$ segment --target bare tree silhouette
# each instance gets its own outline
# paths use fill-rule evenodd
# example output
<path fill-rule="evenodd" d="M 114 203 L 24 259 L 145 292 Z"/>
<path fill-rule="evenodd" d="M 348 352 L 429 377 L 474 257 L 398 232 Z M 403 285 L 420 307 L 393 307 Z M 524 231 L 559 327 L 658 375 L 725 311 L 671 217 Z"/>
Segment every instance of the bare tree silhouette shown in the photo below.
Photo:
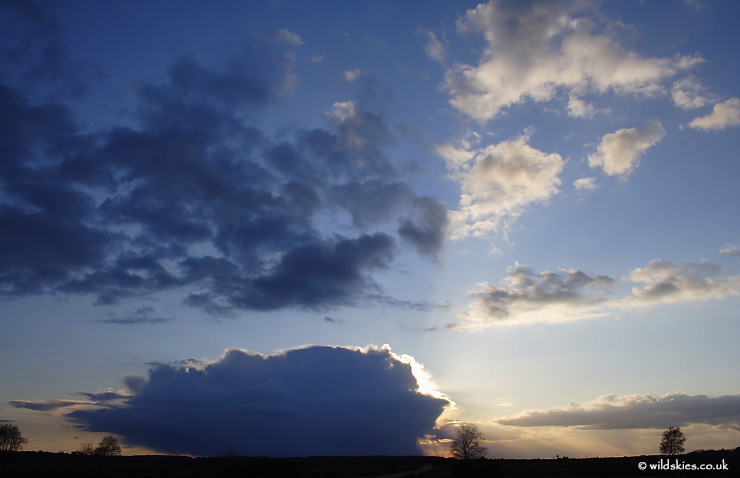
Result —
<path fill-rule="evenodd" d="M 8 423 L 0 425 L 0 451 L 19 451 L 27 441 L 22 435 L 18 426 L 11 423 Z"/>
<path fill-rule="evenodd" d="M 468 422 L 462 422 L 457 429 L 457 434 L 451 445 L 451 453 L 455 458 L 464 459 L 476 459 L 484 456 L 486 452 L 486 448 L 481 446 L 480 443 L 484 438 L 478 429 L 476 425 Z"/>

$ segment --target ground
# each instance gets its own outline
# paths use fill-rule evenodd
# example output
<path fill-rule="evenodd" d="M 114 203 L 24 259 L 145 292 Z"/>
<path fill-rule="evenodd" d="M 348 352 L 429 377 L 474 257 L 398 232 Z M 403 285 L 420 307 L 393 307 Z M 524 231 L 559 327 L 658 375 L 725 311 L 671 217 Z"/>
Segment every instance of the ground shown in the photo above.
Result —
<path fill-rule="evenodd" d="M 570 459 L 566 458 L 539 460 L 484 459 L 465 461 L 435 457 L 409 456 L 276 458 L 260 457 L 229 457 L 197 458 L 178 456 L 135 456 L 105 457 L 43 452 L 9 452 L 0 454 L 0 476 L 11 478 L 44 477 L 72 477 L 76 478 L 99 477 L 245 477 L 338 478 L 343 477 L 380 478 L 507 477 L 547 477 L 600 476 L 640 477 L 657 475 L 675 477 L 728 476 L 740 469 L 740 449 L 685 454 L 673 457 L 657 456 Z M 689 469 L 705 465 L 719 466 L 719 470 L 708 471 Z M 646 469 L 641 470 L 641 462 Z"/>

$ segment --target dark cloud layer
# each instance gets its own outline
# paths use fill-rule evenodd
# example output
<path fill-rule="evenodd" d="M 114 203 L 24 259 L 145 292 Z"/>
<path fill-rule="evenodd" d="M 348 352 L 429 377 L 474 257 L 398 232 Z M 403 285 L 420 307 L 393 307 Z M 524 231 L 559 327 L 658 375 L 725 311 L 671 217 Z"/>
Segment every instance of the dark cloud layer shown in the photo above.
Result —
<path fill-rule="evenodd" d="M 134 125 L 81 134 L 69 107 L 41 97 L 0 75 L 0 116 L 2 161 L 0 172 L 0 256 L 0 293 L 8 298 L 40 293 L 93 294 L 97 304 L 113 304 L 126 299 L 174 289 L 181 290 L 187 303 L 213 313 L 228 313 L 237 310 L 272 310 L 288 307 L 325 308 L 383 295 L 373 279 L 373 271 L 389 268 L 399 244 L 407 244 L 422 254 L 434 257 L 443 245 L 447 223 L 445 209 L 437 199 L 416 196 L 384 151 L 396 139 L 384 115 L 351 101 L 335 103 L 326 114 L 327 128 L 299 129 L 277 141 L 268 137 L 256 124 L 271 102 L 282 101 L 293 85 L 291 46 L 245 49 L 221 67 L 206 67 L 189 57 L 170 66 L 168 80 L 160 85 L 142 84 L 135 90 Z M 353 223 L 341 228 L 327 229 L 319 215 L 346 212 Z M 23 58 L 5 55 L 2 72 Z"/>
<path fill-rule="evenodd" d="M 418 384 L 409 364 L 400 361 L 387 349 L 371 348 L 365 351 L 336 347 L 317 347 L 289 350 L 279 355 L 265 356 L 234 350 L 227 352 L 222 359 L 203 368 L 159 364 L 150 370 L 148 381 L 130 379 L 133 395 L 121 405 L 88 411 L 78 410 L 66 416 L 93 431 L 115 433 L 127 444 L 146 446 L 162 452 L 198 455 L 217 455 L 232 449 L 244 455 L 298 456 L 325 455 L 418 454 L 417 439 L 430 432 L 448 401 L 418 393 Z"/>
<path fill-rule="evenodd" d="M 583 406 L 572 404 L 565 408 L 558 408 L 547 410 L 531 410 L 518 415 L 497 420 L 498 424 L 523 427 L 542 426 L 560 426 L 602 430 L 644 428 L 654 428 L 661 429 L 670 426 L 682 426 L 690 424 L 707 424 L 740 430 L 740 395 L 724 395 L 712 397 L 703 394 L 693 395 L 676 393 L 657 397 L 650 395 L 631 395 L 619 397 L 614 395 L 607 395 Z"/>

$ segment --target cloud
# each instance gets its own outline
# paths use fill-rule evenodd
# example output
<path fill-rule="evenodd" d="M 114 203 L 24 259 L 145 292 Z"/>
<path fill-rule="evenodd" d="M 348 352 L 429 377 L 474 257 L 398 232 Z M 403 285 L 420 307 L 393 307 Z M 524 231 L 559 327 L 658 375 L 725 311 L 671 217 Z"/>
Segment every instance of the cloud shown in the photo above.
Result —
<path fill-rule="evenodd" d="M 101 323 L 127 325 L 134 324 L 159 324 L 171 322 L 173 318 L 166 318 L 158 316 L 157 311 L 151 307 L 142 307 L 125 317 L 112 316 L 105 319 L 97 319 L 96 321 Z"/>
<path fill-rule="evenodd" d="M 720 250 L 720 253 L 726 255 L 740 255 L 740 244 L 733 244 L 727 243 L 729 244 L 725 244 Z"/>
<path fill-rule="evenodd" d="M 597 148 L 597 152 L 588 156 L 589 164 L 592 168 L 601 167 L 607 175 L 615 175 L 628 176 L 639 164 L 639 159 L 644 152 L 663 138 L 665 131 L 661 123 L 656 121 L 651 123 L 642 129 L 633 128 L 627 129 L 622 129 L 604 136 Z"/>
<path fill-rule="evenodd" d="M 87 398 L 88 400 L 84 401 L 78 400 L 65 400 L 61 399 L 51 400 L 38 400 L 34 401 L 16 400 L 8 403 L 11 407 L 37 411 L 48 412 L 52 412 L 61 409 L 73 407 L 77 408 L 82 405 L 107 405 L 111 402 L 127 398 L 131 395 L 125 392 L 106 391 L 97 393 L 85 392 L 77 392 L 69 394 Z"/>
<path fill-rule="evenodd" d="M 343 73 L 342 76 L 345 81 L 350 82 L 351 82 L 357 79 L 364 74 L 363 70 L 359 68 L 357 68 L 353 70 L 348 70 Z"/>
<path fill-rule="evenodd" d="M 9 86 L 22 87 L 43 97 L 53 97 L 63 99 L 78 98 L 86 94 L 89 88 L 88 81 L 101 78 L 102 74 L 99 68 L 88 62 L 71 60 L 66 54 L 59 20 L 48 10 L 48 5 L 43 2 L 11 2 L 0 2 L 0 30 L 5 33 L 0 40 L 0 78 Z"/>
<path fill-rule="evenodd" d="M 479 288 L 470 292 L 470 296 L 474 299 L 469 311 L 462 314 L 464 319 L 463 327 L 477 328 L 491 323 L 504 324 L 517 324 L 533 322 L 560 322 L 596 316 L 595 310 L 605 300 L 594 293 L 604 294 L 615 281 L 608 276 L 590 276 L 577 269 L 549 271 L 536 273 L 531 268 L 518 264 L 509 269 L 502 287 L 493 286 L 486 282 L 479 284 Z"/>
<path fill-rule="evenodd" d="M 31 161 L 38 154 L 51 153 L 68 140 L 76 128 L 66 108 L 56 104 L 34 105 L 17 89 L 0 84 L 0 121 L 5 132 L 0 139 L 0 148 L 4 151 L 0 171 L 0 221 L 3 225 L 0 256 L 3 266 L 0 276 L 0 295 L 12 296 L 43 292 L 49 283 L 57 283 L 69 279 L 71 271 L 97 266 L 102 262 L 107 244 L 114 244 L 117 239 L 114 234 L 96 228 L 86 219 L 95 213 L 95 204 L 92 198 L 65 182 L 58 180 L 57 165 L 53 163 Z"/>
<path fill-rule="evenodd" d="M 431 58 L 440 63 L 444 64 L 448 53 L 448 45 L 445 41 L 438 39 L 436 34 L 431 31 L 427 31 L 426 34 L 428 41 L 424 48 L 425 53 Z"/>
<path fill-rule="evenodd" d="M 72 111 L 61 104 L 33 100 L 17 88 L 0 84 L 1 120 L 6 132 L 0 140 L 4 155 L 0 170 L 0 220 L 4 225 L 0 247 L 0 294 L 10 298 L 43 293 L 92 294 L 96 304 L 107 305 L 164 291 L 177 291 L 187 304 L 215 314 L 227 314 L 239 310 L 275 310 L 283 308 L 322 308 L 366 302 L 383 295 L 372 274 L 390 268 L 397 247 L 403 243 L 432 258 L 442 246 L 447 224 L 437 199 L 417 196 L 384 150 L 397 139 L 383 114 L 351 101 L 338 102 L 325 114 L 326 128 L 295 129 L 273 140 L 258 127 L 255 118 L 271 103 L 284 100 L 294 84 L 292 56 L 270 50 L 246 49 L 220 66 L 206 67 L 187 57 L 171 65 L 165 82 L 137 86 L 131 125 L 81 134 Z M 129 316 L 101 319 L 108 324 L 160 323 L 166 320 L 151 310 L 139 309 Z M 328 228 L 322 218 L 339 210 L 351 215 L 352 223 Z M 279 36 L 290 39 L 286 29 Z"/>
<path fill-rule="evenodd" d="M 593 103 L 587 102 L 571 94 L 567 105 L 567 109 L 569 116 L 587 118 L 592 118 L 596 112 L 596 110 Z"/>
<path fill-rule="evenodd" d="M 636 287 L 632 289 L 632 296 L 625 298 L 624 303 L 628 305 L 645 305 L 661 303 L 675 303 L 679 302 L 716 300 L 740 294 L 740 276 L 728 276 L 719 266 L 709 263 L 697 263 L 689 262 L 682 265 L 677 265 L 665 260 L 653 260 L 647 267 L 635 269 L 627 276 L 626 280 L 645 284 L 642 289 Z"/>
<path fill-rule="evenodd" d="M 88 405 L 92 402 L 84 401 L 62 400 L 32 401 L 15 400 L 8 403 L 13 407 L 37 411 L 48 412 L 79 405 Z"/>
<path fill-rule="evenodd" d="M 446 239 L 449 222 L 446 208 L 435 198 L 427 196 L 416 199 L 414 203 L 415 208 L 421 211 L 417 220 L 406 217 L 400 218 L 398 233 L 402 240 L 410 244 L 420 253 L 436 257 L 436 253 L 441 249 Z"/>
<path fill-rule="evenodd" d="M 498 424 L 511 426 L 524 427 L 554 426 L 559 427 L 575 427 L 583 429 L 600 430 L 634 429 L 645 428 L 663 429 L 669 426 L 684 426 L 688 424 L 704 424 L 740 430 L 740 395 L 723 395 L 712 397 L 703 394 L 691 395 L 679 392 L 658 397 L 638 394 L 622 396 L 606 395 L 583 405 L 571 404 L 565 408 L 557 408 L 546 410 L 530 410 L 517 415 L 496 420 Z"/>
<path fill-rule="evenodd" d="M 706 91 L 706 89 L 695 77 L 691 76 L 674 82 L 671 88 L 671 95 L 675 105 L 684 109 L 693 109 L 702 107 L 711 101 L 711 96 Z"/>
<path fill-rule="evenodd" d="M 584 190 L 588 191 L 592 190 L 597 189 L 596 178 L 592 177 L 583 177 L 585 178 L 580 178 L 574 181 L 573 185 L 576 190 Z"/>
<path fill-rule="evenodd" d="M 438 154 L 444 158 L 451 176 L 461 184 L 461 197 L 458 211 L 451 213 L 453 238 L 458 239 L 470 236 L 484 236 L 499 232 L 521 215 L 525 208 L 533 203 L 544 202 L 557 193 L 561 180 L 559 176 L 565 163 L 559 154 L 553 153 L 548 154 L 528 145 L 530 137 L 526 132 L 518 137 L 478 149 L 471 149 L 445 144 L 437 148 Z"/>
<path fill-rule="evenodd" d="M 602 25 L 602 21 L 590 2 L 504 2 L 492 1 L 469 10 L 457 22 L 457 30 L 462 33 L 483 34 L 487 45 L 477 65 L 457 63 L 447 71 L 444 85 L 451 97 L 450 103 L 460 111 L 478 120 L 488 120 L 497 116 L 508 107 L 528 101 L 547 102 L 560 92 L 579 94 L 592 91 L 650 95 L 665 92 L 663 81 L 683 69 L 689 68 L 702 60 L 694 57 L 646 58 L 621 46 L 611 33 L 614 25 Z M 573 104 L 572 114 L 585 113 Z"/>
<path fill-rule="evenodd" d="M 715 104 L 712 113 L 706 116 L 696 118 L 689 123 L 690 127 L 707 131 L 712 130 L 722 130 L 734 126 L 740 125 L 740 98 L 735 97 L 724 102 Z"/>
<path fill-rule="evenodd" d="M 122 391 L 117 391 L 108 391 L 95 393 L 93 392 L 75 392 L 70 395 L 77 395 L 85 397 L 92 402 L 102 404 L 107 404 L 113 401 L 125 399 L 130 397 L 129 393 Z"/>
<path fill-rule="evenodd" d="M 289 45 L 294 46 L 299 46 L 304 44 L 304 42 L 300 36 L 286 29 L 280 29 L 270 34 L 269 37 L 272 41 Z"/>
<path fill-rule="evenodd" d="M 516 263 L 514 267 L 509 268 L 501 286 L 497 287 L 486 282 L 478 283 L 478 288 L 470 291 L 471 302 L 466 310 L 459 313 L 461 322 L 449 324 L 448 328 L 475 330 L 498 325 L 518 325 L 539 322 L 562 322 L 604 316 L 611 313 L 666 304 L 710 301 L 740 295 L 740 276 L 732 276 L 717 265 L 706 262 L 698 263 L 688 262 L 681 265 L 658 259 L 652 261 L 645 268 L 637 268 L 618 281 L 604 275 L 589 275 L 577 269 L 559 269 L 537 273 L 531 268 Z M 633 287 L 630 295 L 616 298 L 607 297 L 611 287 L 620 283 L 636 283 L 645 284 L 641 287 Z"/>
<path fill-rule="evenodd" d="M 97 410 L 78 410 L 67 415 L 69 419 L 91 430 L 117 434 L 127 444 L 143 446 L 167 453 L 183 453 L 195 455 L 216 455 L 233 449 L 244 455 L 296 456 L 327 455 L 417 454 L 416 441 L 434 427 L 436 419 L 450 401 L 419 392 L 420 384 L 412 371 L 422 367 L 410 357 L 394 355 L 388 347 L 360 349 L 312 346 L 268 356 L 230 349 L 221 359 L 202 368 L 182 367 L 160 364 L 150 369 L 148 381 L 139 384 L 137 391 L 120 406 L 110 406 Z"/>

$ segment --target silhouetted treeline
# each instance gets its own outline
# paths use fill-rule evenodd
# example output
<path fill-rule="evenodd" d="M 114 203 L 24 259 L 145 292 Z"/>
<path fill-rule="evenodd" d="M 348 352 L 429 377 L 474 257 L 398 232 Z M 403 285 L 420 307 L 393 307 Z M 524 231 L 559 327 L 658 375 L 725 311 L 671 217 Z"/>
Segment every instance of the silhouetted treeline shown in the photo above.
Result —
<path fill-rule="evenodd" d="M 604 458 L 516 459 L 493 459 L 459 460 L 448 458 L 417 456 L 321 457 L 295 458 L 241 457 L 235 456 L 202 458 L 157 455 L 143 456 L 87 456 L 78 454 L 39 452 L 0 452 L 0 477 L 25 478 L 83 478 L 94 477 L 119 478 L 135 476 L 143 478 L 194 477 L 327 478 L 356 477 L 376 477 L 407 474 L 416 478 L 479 477 L 556 477 L 585 476 L 628 477 L 667 476 L 666 470 L 639 469 L 639 463 L 655 464 L 670 459 L 686 464 L 717 464 L 724 461 L 731 472 L 688 470 L 667 472 L 673 477 L 729 476 L 740 469 L 740 447 L 733 450 L 714 450 L 693 452 L 669 457 L 659 455 Z"/>

